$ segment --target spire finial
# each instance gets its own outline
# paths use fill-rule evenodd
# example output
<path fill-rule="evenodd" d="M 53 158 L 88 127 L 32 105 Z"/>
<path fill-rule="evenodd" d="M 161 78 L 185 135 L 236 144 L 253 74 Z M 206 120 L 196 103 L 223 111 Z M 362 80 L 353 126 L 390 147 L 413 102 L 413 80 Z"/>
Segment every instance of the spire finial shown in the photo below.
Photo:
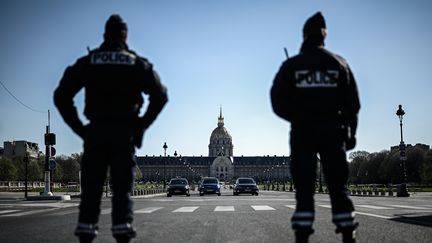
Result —
<path fill-rule="evenodd" d="M 224 119 L 222 113 L 222 108 L 220 105 L 220 115 L 218 119 L 218 125 L 219 127 L 224 126 Z"/>

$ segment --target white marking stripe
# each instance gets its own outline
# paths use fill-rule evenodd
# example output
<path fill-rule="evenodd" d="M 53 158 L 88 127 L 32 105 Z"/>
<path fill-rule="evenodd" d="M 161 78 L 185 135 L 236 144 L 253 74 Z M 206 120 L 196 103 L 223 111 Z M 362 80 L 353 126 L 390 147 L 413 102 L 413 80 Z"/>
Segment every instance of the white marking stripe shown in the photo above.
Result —
<path fill-rule="evenodd" d="M 15 217 L 29 215 L 38 213 L 47 212 L 54 210 L 56 210 L 56 208 L 52 208 L 48 209 L 34 210 L 18 213 L 12 214 L 7 214 L 2 216 L 9 217 Z"/>
<path fill-rule="evenodd" d="M 367 213 L 361 212 L 356 211 L 356 214 L 364 215 L 369 216 L 380 218 L 387 219 L 391 219 L 395 217 L 393 217 L 380 215 Z"/>
<path fill-rule="evenodd" d="M 181 207 L 177 209 L 172 212 L 193 212 L 197 209 L 199 208 L 197 207 Z"/>
<path fill-rule="evenodd" d="M 136 213 L 151 213 L 160 209 L 162 209 L 162 207 L 150 207 L 146 208 L 134 211 Z"/>
<path fill-rule="evenodd" d="M 99 214 L 104 215 L 112 213 L 111 212 L 111 208 L 109 208 L 101 210 L 101 213 Z"/>
<path fill-rule="evenodd" d="M 412 209 L 416 209 L 427 210 L 431 210 L 432 208 L 420 207 L 416 206 L 412 206 L 398 205 L 389 205 L 389 206 L 401 208 Z"/>
<path fill-rule="evenodd" d="M 215 206 L 217 207 L 213 210 L 216 211 L 220 212 L 229 211 L 234 211 L 234 206 Z"/>
<path fill-rule="evenodd" d="M 262 211 L 277 210 L 269 206 L 265 205 L 251 205 L 252 208 L 257 211 Z"/>
<path fill-rule="evenodd" d="M 366 205 L 355 205 L 355 207 L 360 207 L 374 209 L 382 210 L 385 209 L 393 209 L 395 208 L 387 207 L 380 206 Z"/>
<path fill-rule="evenodd" d="M 330 208 L 331 208 L 331 205 L 318 205 L 319 207 Z"/>
<path fill-rule="evenodd" d="M 293 209 L 296 209 L 296 205 L 284 205 L 285 207 Z"/>
<path fill-rule="evenodd" d="M 2 210 L 4 211 L 0 211 L 0 214 L 6 214 L 21 211 L 19 210 Z"/>

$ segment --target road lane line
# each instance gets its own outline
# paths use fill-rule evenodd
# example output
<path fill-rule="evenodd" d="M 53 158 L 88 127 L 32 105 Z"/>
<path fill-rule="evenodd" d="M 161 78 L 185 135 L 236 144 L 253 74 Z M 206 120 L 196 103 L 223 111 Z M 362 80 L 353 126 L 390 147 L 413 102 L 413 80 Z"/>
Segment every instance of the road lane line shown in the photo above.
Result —
<path fill-rule="evenodd" d="M 265 205 L 251 205 L 252 208 L 256 211 L 264 211 L 277 210 L 271 207 L 266 205 Z"/>
<path fill-rule="evenodd" d="M 379 218 L 387 219 L 391 219 L 395 218 L 395 217 L 380 215 L 368 213 L 361 212 L 355 211 L 355 214 L 358 214 L 368 216 Z"/>
<path fill-rule="evenodd" d="M 17 213 L 11 214 L 2 215 L 5 217 L 15 217 L 24 216 L 28 215 L 35 214 L 39 213 L 52 211 L 58 209 L 56 208 L 50 208 L 48 209 L 34 210 Z"/>
<path fill-rule="evenodd" d="M 234 206 L 216 206 L 216 209 L 215 207 L 214 211 L 221 212 L 230 211 L 234 211 Z"/>
<path fill-rule="evenodd" d="M 285 207 L 293 209 L 296 209 L 296 205 L 284 205 Z"/>
<path fill-rule="evenodd" d="M 330 208 L 331 208 L 331 205 L 327 205 L 329 204 L 325 205 L 318 205 L 319 207 Z"/>
<path fill-rule="evenodd" d="M 427 210 L 431 210 L 432 208 L 421 207 L 417 206 L 413 206 L 399 205 L 387 205 L 389 206 L 401 208 L 410 209 L 414 209 Z"/>
<path fill-rule="evenodd" d="M 134 212 L 138 214 L 141 213 L 151 213 L 160 209 L 162 209 L 162 207 L 147 207 L 149 208 L 145 208 L 134 211 Z"/>
<path fill-rule="evenodd" d="M 200 207 L 181 207 L 177 209 L 172 212 L 193 212 Z"/>
<path fill-rule="evenodd" d="M 390 209 L 394 209 L 396 208 L 386 207 L 381 206 L 367 205 L 353 205 L 356 207 L 368 208 L 373 209 L 381 210 Z"/>
<path fill-rule="evenodd" d="M 109 208 L 101 210 L 101 213 L 99 214 L 103 215 L 110 214 L 112 210 L 111 208 Z"/>
<path fill-rule="evenodd" d="M 0 214 L 6 214 L 21 211 L 19 210 L 2 210 L 1 212 L 0 210 Z"/>

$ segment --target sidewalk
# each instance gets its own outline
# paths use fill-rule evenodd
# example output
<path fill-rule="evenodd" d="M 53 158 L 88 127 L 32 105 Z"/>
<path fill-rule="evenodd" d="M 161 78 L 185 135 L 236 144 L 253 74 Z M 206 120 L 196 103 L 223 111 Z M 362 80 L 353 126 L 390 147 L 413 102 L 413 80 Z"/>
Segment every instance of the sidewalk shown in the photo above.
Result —
<path fill-rule="evenodd" d="M 0 192 L 0 202 L 3 201 L 20 201 L 25 200 L 25 196 L 24 192 Z M 59 193 L 54 193 L 55 196 L 68 195 L 75 196 L 73 195 L 78 195 L 78 193 L 74 193 L 58 192 Z M 28 196 L 38 196 L 41 194 L 38 192 L 28 192 Z"/>

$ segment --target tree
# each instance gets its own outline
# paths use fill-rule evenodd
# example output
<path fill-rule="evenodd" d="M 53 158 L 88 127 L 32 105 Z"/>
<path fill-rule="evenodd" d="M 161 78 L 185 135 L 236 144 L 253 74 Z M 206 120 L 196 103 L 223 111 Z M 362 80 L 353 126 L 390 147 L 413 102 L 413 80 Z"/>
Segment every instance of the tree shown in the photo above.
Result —
<path fill-rule="evenodd" d="M 135 176 L 135 180 L 139 181 L 142 180 L 143 176 L 142 172 L 139 167 L 140 166 L 136 165 L 135 170 L 136 171 Z"/>
<path fill-rule="evenodd" d="M 421 167 L 425 158 L 425 154 L 427 151 L 416 147 L 415 148 L 409 149 L 407 152 L 407 159 L 405 162 L 407 177 L 408 182 L 417 182 L 417 183 L 421 182 L 421 178 L 420 175 L 421 171 Z"/>
<path fill-rule="evenodd" d="M 12 181 L 17 179 L 17 170 L 12 160 L 5 158 L 1 158 L 0 161 L 0 181 Z"/>
<path fill-rule="evenodd" d="M 78 176 L 80 169 L 80 164 L 79 160 L 80 156 L 78 154 L 74 154 L 70 157 L 64 156 L 65 155 L 57 156 L 55 159 L 57 163 L 57 164 L 61 169 L 62 171 L 61 182 L 65 183 L 70 182 L 78 182 L 79 180 Z"/>
<path fill-rule="evenodd" d="M 43 178 L 43 171 L 39 164 L 40 163 L 36 160 L 34 160 L 30 159 L 28 165 L 28 180 L 31 181 L 41 181 Z M 25 175 L 24 176 L 25 178 Z"/>
<path fill-rule="evenodd" d="M 368 152 L 364 151 L 356 151 L 351 153 L 350 153 L 349 157 L 351 161 L 349 165 L 350 170 L 349 173 L 350 182 L 354 184 L 364 183 L 363 180 L 364 175 L 365 177 L 365 173 L 362 168 L 368 160 L 369 154 Z"/>
<path fill-rule="evenodd" d="M 430 150 L 426 153 L 425 153 L 423 162 L 421 166 L 420 176 L 423 182 L 432 182 L 432 150 Z"/>

